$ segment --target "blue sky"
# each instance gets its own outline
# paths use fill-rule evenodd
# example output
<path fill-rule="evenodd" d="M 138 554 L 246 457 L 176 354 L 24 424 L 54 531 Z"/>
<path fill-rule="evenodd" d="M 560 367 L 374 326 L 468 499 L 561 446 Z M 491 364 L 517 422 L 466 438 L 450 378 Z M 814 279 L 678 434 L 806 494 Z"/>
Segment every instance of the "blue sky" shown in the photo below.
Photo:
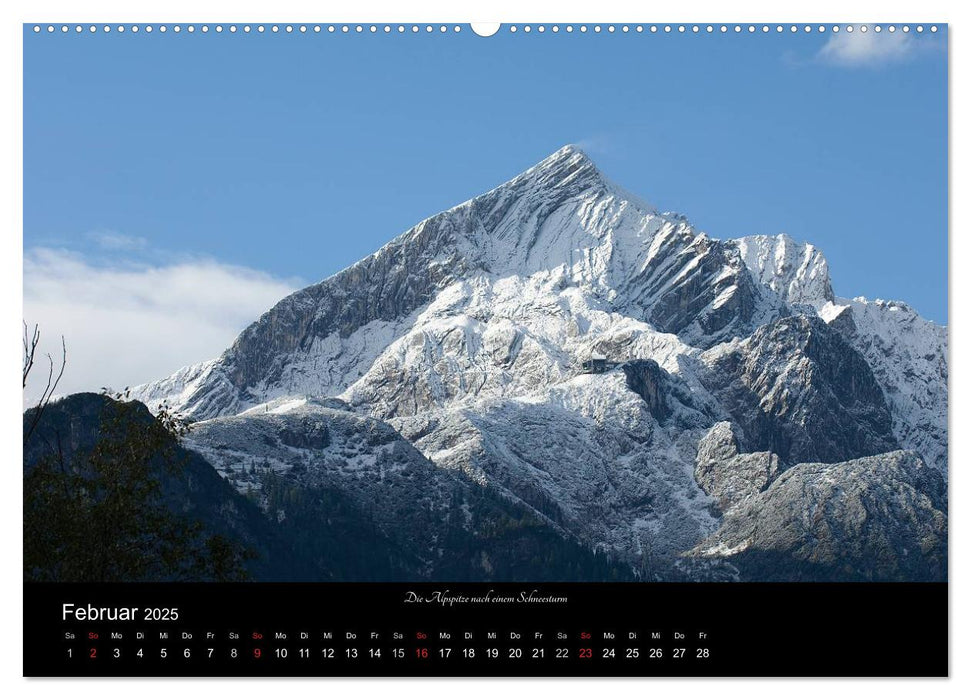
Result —
<path fill-rule="evenodd" d="M 715 238 L 784 232 L 823 249 L 839 295 L 904 299 L 930 319 L 947 321 L 947 67 L 944 35 L 779 34 L 522 33 L 479 38 L 466 29 L 458 34 L 185 34 L 35 34 L 25 27 L 24 96 L 24 189 L 25 307 L 30 274 L 43 274 L 33 255 L 58 251 L 99 275 L 125 272 L 135 285 L 139 271 L 210 265 L 266 287 L 254 310 L 292 287 L 322 279 L 369 253 L 419 220 L 492 188 L 569 142 L 581 145 L 610 179 L 665 210 L 679 211 Z"/>

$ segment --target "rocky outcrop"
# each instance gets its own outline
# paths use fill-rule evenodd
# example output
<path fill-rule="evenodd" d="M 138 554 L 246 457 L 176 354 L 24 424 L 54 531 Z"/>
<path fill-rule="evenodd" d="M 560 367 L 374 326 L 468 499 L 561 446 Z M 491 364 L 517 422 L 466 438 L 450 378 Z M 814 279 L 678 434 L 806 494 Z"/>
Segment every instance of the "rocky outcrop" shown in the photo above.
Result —
<path fill-rule="evenodd" d="M 947 530 L 946 497 L 941 474 L 925 465 L 914 452 L 897 451 L 834 464 L 799 464 L 785 471 L 763 492 L 752 495 L 727 513 L 720 529 L 691 551 L 690 556 L 728 560 L 744 580 L 947 580 Z"/>
<path fill-rule="evenodd" d="M 719 422 L 699 441 L 694 473 L 696 480 L 706 494 L 714 498 L 722 512 L 764 490 L 779 472 L 779 457 L 770 452 L 741 453 L 730 422 Z"/>
<path fill-rule="evenodd" d="M 882 390 L 892 416 L 893 432 L 901 446 L 919 452 L 927 464 L 935 468 L 947 479 L 948 425 L 948 392 L 947 329 L 920 317 L 914 309 L 902 302 L 859 299 L 838 299 L 820 309 L 820 314 L 833 328 L 837 329 L 866 360 Z"/>
<path fill-rule="evenodd" d="M 767 450 L 777 454 L 786 465 L 802 461 L 836 462 L 889 451 L 898 447 L 883 394 L 864 358 L 835 330 L 818 318 L 801 315 L 782 318 L 759 329 L 750 337 L 738 343 L 714 349 L 702 357 L 701 379 L 744 433 L 746 451 Z"/>
<path fill-rule="evenodd" d="M 773 311 L 769 308 L 763 291 L 752 280 L 736 248 L 698 233 L 682 220 L 668 234 L 656 238 L 650 256 L 629 283 L 630 288 L 637 291 L 631 295 L 633 308 L 639 308 L 649 322 L 661 331 L 676 334 L 693 346 L 706 347 L 747 334 L 755 327 L 769 319 Z"/>
<path fill-rule="evenodd" d="M 667 395 L 671 394 L 669 376 L 654 360 L 636 360 L 625 363 L 622 367 L 629 388 L 646 402 L 648 409 L 658 422 L 664 422 L 671 414 L 671 409 L 668 405 Z"/>
<path fill-rule="evenodd" d="M 816 308 L 835 299 L 830 279 L 828 264 L 821 251 L 807 243 L 798 243 L 784 233 L 776 236 L 748 236 L 733 240 L 746 265 L 758 281 L 770 289 L 792 306 Z"/>

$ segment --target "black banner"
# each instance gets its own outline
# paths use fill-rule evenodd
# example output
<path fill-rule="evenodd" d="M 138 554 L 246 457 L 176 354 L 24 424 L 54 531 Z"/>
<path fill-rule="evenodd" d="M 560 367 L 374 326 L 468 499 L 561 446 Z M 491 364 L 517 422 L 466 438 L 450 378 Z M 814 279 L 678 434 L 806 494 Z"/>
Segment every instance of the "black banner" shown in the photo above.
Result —
<path fill-rule="evenodd" d="M 25 676 L 819 676 L 946 676 L 948 672 L 948 605 L 946 584 L 723 584 L 699 583 L 567 584 L 557 583 L 351 584 L 25 584 Z"/>

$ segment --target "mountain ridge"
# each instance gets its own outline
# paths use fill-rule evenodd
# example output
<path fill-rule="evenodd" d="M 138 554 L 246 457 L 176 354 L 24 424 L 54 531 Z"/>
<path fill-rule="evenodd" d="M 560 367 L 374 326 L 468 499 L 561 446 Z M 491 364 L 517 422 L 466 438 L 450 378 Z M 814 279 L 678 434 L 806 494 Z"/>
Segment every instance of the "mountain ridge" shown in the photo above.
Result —
<path fill-rule="evenodd" d="M 322 281 L 289 295 L 247 328 L 221 358 L 176 372 L 166 386 L 159 382 L 139 386 L 133 391 L 151 405 L 166 397 L 191 414 L 212 415 L 212 409 L 204 398 L 181 395 L 186 387 L 192 395 L 192 383 L 233 359 L 239 365 L 213 378 L 214 392 L 249 388 L 260 371 L 273 372 L 265 363 L 254 367 L 248 360 L 253 335 L 263 326 L 272 337 L 270 354 L 297 350 L 314 337 L 326 336 L 330 330 L 345 338 L 367 322 L 391 320 L 421 307 L 445 283 L 474 270 L 497 275 L 508 274 L 511 270 L 497 268 L 498 249 L 489 247 L 488 241 L 505 242 L 505 259 L 528 259 L 540 247 L 545 255 L 525 272 L 555 270 L 569 263 L 569 275 L 590 283 L 599 282 L 598 292 L 609 297 L 613 291 L 603 278 L 608 271 L 626 277 L 634 265 L 626 260 L 617 260 L 618 271 L 606 269 L 605 255 L 618 257 L 612 236 L 627 229 L 625 220 L 596 228 L 596 218 L 606 216 L 605 207 L 613 207 L 615 216 L 623 218 L 632 208 L 645 207 L 641 212 L 653 245 L 645 251 L 648 259 L 639 271 L 665 248 L 687 241 L 706 248 L 713 239 L 695 232 L 680 215 L 666 216 L 608 181 L 585 154 L 569 145 L 501 186 L 422 221 L 369 256 Z M 594 194 L 569 213 L 577 214 L 581 224 L 570 229 L 574 235 L 591 242 L 599 234 L 602 249 L 552 245 L 557 241 L 544 240 L 543 232 L 558 228 L 556 218 L 526 231 L 535 235 L 524 243 L 521 230 L 510 251 L 508 244 L 522 221 L 552 206 L 552 212 L 581 193 Z M 405 268 L 409 267 L 408 253 L 417 247 L 425 252 L 426 274 L 415 286 L 388 279 L 389 259 L 401 259 Z M 377 279 L 389 290 L 379 298 L 351 299 L 337 288 L 336 299 L 325 299 L 334 288 Z M 661 325 L 677 326 L 676 298 L 657 314 Z M 465 222 L 479 236 L 474 245 L 467 235 L 453 235 L 456 224 Z M 342 313 L 321 304 L 348 304 Z M 534 203 L 535 190 L 553 194 Z M 665 280 L 644 279 L 645 286 L 657 286 Z M 449 220 L 449 216 L 459 216 L 459 222 Z M 575 248 L 580 259 L 571 259 Z M 525 200 L 529 206 L 514 206 Z M 720 293 L 731 286 L 723 283 Z"/>
<path fill-rule="evenodd" d="M 715 449 L 744 474 L 771 461 L 775 475 L 809 462 L 851 466 L 824 471 L 828 478 L 845 472 L 906 482 L 916 478 L 916 467 L 886 468 L 852 460 L 890 460 L 903 448 L 947 480 L 947 332 L 903 304 L 836 297 L 823 252 L 782 234 L 719 241 L 696 229 L 681 215 L 666 214 L 611 183 L 582 151 L 566 146 L 510 181 L 417 224 L 356 264 L 285 298 L 247 328 L 222 356 L 132 391 L 150 407 L 165 400 L 200 423 L 201 435 L 215 435 L 239 423 L 239 443 L 256 430 L 259 413 L 297 411 L 309 401 L 337 401 L 343 410 L 388 425 L 439 469 L 457 470 L 591 547 L 625 559 L 640 575 L 674 576 L 693 568 L 683 558 L 709 557 L 718 547 L 697 548 L 725 524 L 725 489 L 710 493 L 705 483 L 732 483 L 731 492 L 758 494 L 709 463 L 700 471 L 696 462 L 711 429 L 727 423 L 739 454 L 768 454 L 755 460 Z M 940 520 L 922 507 L 905 511 L 936 528 Z M 914 573 L 914 566 L 882 562 L 878 571 Z M 594 357 L 607 358 L 604 373 L 591 373 L 584 365 Z M 783 518 L 788 511 L 772 496 L 762 506 Z M 886 491 L 909 499 L 909 486 Z M 195 439 L 198 450 L 212 450 L 203 438 Z"/>

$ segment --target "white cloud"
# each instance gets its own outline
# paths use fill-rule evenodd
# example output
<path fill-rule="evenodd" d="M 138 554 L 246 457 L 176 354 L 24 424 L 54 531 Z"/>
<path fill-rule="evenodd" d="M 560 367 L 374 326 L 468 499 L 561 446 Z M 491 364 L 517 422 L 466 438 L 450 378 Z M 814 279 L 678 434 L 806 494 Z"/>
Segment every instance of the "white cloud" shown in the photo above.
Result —
<path fill-rule="evenodd" d="M 253 269 L 223 264 L 212 260 L 193 260 L 163 265 L 124 262 L 106 266 L 94 263 L 78 253 L 62 249 L 35 248 L 24 251 L 24 320 L 40 325 L 43 351 L 60 357 L 60 336 L 64 335 L 67 346 L 67 367 L 57 394 L 99 390 L 103 385 L 119 389 L 168 375 L 181 367 L 215 357 L 228 347 L 243 328 L 300 285 L 297 280 L 283 280 Z M 46 378 L 46 365 L 37 368 L 25 398 L 28 403 L 39 393 Z"/>
<path fill-rule="evenodd" d="M 876 66 L 908 60 L 916 52 L 916 41 L 911 34 L 898 31 L 892 33 L 888 31 L 876 32 L 871 28 L 865 32 L 859 31 L 834 33 L 816 55 L 818 59 L 827 63 L 845 66 Z"/>

